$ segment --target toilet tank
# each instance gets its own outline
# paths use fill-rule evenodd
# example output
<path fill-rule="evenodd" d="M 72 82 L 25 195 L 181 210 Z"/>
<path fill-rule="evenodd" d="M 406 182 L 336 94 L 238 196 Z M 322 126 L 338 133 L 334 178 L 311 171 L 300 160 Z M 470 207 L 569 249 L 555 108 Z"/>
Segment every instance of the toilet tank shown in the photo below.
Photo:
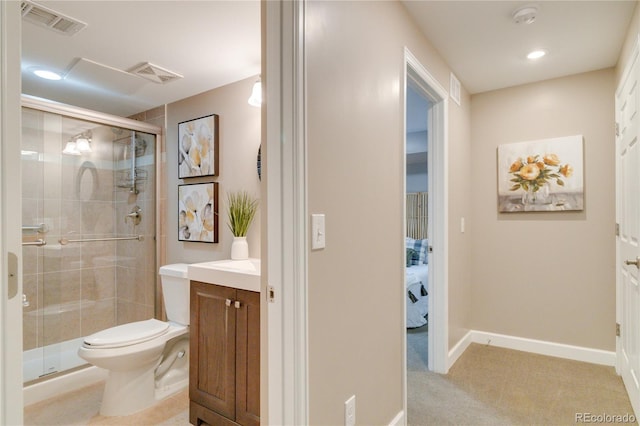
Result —
<path fill-rule="evenodd" d="M 173 322 L 184 325 L 189 325 L 190 321 L 190 282 L 187 276 L 187 270 L 188 264 L 182 263 L 162 266 L 159 271 L 161 279 L 163 298 L 167 319 Z"/>

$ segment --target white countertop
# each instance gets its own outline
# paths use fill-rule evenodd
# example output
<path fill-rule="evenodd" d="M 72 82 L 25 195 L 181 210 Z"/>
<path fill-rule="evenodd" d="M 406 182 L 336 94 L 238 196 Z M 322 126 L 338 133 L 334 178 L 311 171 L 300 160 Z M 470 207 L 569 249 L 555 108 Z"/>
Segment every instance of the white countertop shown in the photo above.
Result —
<path fill-rule="evenodd" d="M 257 292 L 260 292 L 260 278 L 261 274 L 260 263 L 260 259 L 251 258 L 247 260 L 222 260 L 198 263 L 188 265 L 187 272 L 188 279 L 192 281 L 197 281 Z"/>

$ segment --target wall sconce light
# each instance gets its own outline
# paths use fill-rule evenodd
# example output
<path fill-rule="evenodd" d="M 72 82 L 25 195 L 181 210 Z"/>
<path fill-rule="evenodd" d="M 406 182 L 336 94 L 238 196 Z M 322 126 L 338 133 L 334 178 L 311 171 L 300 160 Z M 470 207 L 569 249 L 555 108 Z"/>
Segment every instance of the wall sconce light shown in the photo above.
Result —
<path fill-rule="evenodd" d="M 261 81 L 259 80 L 254 83 L 251 95 L 248 101 L 249 104 L 256 107 L 261 107 L 262 103 L 262 94 Z"/>
<path fill-rule="evenodd" d="M 68 155 L 74 155 L 78 156 L 82 154 L 78 151 L 76 144 L 76 142 L 70 141 L 68 142 L 67 142 L 64 149 L 61 153 Z"/>
<path fill-rule="evenodd" d="M 77 150 L 81 153 L 87 153 L 92 151 L 92 149 L 90 143 L 90 139 L 87 138 L 83 136 L 79 136 L 75 141 Z"/>
<path fill-rule="evenodd" d="M 62 150 L 63 154 L 72 155 L 79 155 L 92 152 L 91 141 L 91 133 L 90 131 L 82 133 L 71 138 L 69 142 L 67 142 L 63 151 Z"/>

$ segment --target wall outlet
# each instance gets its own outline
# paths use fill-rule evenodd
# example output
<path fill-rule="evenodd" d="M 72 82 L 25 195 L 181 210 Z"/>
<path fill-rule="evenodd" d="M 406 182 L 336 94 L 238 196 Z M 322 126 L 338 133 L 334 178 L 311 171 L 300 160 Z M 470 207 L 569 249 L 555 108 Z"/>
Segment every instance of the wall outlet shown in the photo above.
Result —
<path fill-rule="evenodd" d="M 345 426 L 356 426 L 356 398 L 354 394 L 350 398 L 345 401 Z"/>

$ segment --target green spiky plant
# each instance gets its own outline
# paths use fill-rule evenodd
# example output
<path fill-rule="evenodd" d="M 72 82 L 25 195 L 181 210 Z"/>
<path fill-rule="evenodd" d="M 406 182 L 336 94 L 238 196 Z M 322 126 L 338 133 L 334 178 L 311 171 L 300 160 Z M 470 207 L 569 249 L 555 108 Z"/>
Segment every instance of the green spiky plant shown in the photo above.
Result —
<path fill-rule="evenodd" d="M 236 192 L 231 192 L 227 194 L 228 204 L 228 225 L 232 233 L 236 237 L 245 237 L 257 210 L 258 204 L 258 200 L 249 195 L 247 191 L 238 191 Z"/>

